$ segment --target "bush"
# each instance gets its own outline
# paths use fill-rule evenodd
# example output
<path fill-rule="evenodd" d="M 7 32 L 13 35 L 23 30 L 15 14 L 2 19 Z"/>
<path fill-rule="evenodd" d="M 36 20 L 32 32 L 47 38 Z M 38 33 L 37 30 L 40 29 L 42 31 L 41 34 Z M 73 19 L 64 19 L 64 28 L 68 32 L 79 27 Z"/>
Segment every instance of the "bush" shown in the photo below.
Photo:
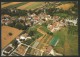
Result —
<path fill-rule="evenodd" d="M 24 25 L 20 24 L 22 23 L 17 23 L 15 26 L 16 28 L 24 30 L 25 29 Z"/>
<path fill-rule="evenodd" d="M 17 16 L 15 15 L 20 16 L 25 16 L 27 11 L 25 10 L 15 9 L 14 8 L 12 13 L 11 10 L 8 8 L 3 8 L 5 9 L 1 9 L 1 14 L 7 14 L 13 16 Z M 15 13 L 15 11 L 16 11 L 16 12 Z"/>
<path fill-rule="evenodd" d="M 25 42 L 28 46 L 29 45 L 35 40 L 32 39 L 30 39 Z"/>
<path fill-rule="evenodd" d="M 8 26 L 13 27 L 15 26 L 13 25 L 15 24 L 11 23 L 9 24 L 8 25 Z"/>
<path fill-rule="evenodd" d="M 11 32 L 7 33 L 11 36 L 13 35 Z"/>
<path fill-rule="evenodd" d="M 68 26 L 68 33 L 70 34 L 74 34 L 78 33 L 78 27 L 76 26 Z"/>

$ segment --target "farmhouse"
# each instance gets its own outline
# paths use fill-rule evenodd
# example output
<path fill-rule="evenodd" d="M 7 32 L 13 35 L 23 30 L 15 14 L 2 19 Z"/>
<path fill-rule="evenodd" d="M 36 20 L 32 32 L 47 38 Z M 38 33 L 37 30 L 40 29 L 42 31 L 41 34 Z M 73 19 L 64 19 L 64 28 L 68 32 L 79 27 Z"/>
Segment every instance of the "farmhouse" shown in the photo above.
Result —
<path fill-rule="evenodd" d="M 76 26 L 77 22 L 77 18 L 76 20 L 70 20 L 68 19 L 64 21 L 71 23 L 75 26 Z"/>
<path fill-rule="evenodd" d="M 1 29 L 2 29 L 1 32 L 1 42 L 2 40 L 1 45 L 2 50 L 3 49 L 11 42 L 22 32 L 22 30 L 18 30 L 18 29 L 7 26 L 2 26 Z"/>

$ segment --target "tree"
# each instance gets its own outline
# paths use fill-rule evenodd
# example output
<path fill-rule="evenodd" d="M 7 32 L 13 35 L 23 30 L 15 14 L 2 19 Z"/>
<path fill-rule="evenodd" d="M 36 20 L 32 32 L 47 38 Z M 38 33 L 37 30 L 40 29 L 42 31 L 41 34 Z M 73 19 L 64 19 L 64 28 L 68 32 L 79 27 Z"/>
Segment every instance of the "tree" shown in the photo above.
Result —
<path fill-rule="evenodd" d="M 25 27 L 23 27 L 25 26 L 20 23 L 17 23 L 15 26 L 16 28 L 24 30 Z"/>
<path fill-rule="evenodd" d="M 9 24 L 8 25 L 8 26 L 13 27 L 15 26 L 13 25 L 15 24 L 11 23 Z"/>
<path fill-rule="evenodd" d="M 19 41 L 15 40 L 12 42 L 12 46 L 14 46 L 16 48 L 18 46 L 18 42 Z"/>
<path fill-rule="evenodd" d="M 10 32 L 8 33 L 10 37 L 11 36 L 14 35 Z"/>
<path fill-rule="evenodd" d="M 31 27 L 31 29 L 30 27 L 28 32 L 30 36 L 34 36 L 34 35 L 36 32 L 36 28 L 35 27 Z"/>

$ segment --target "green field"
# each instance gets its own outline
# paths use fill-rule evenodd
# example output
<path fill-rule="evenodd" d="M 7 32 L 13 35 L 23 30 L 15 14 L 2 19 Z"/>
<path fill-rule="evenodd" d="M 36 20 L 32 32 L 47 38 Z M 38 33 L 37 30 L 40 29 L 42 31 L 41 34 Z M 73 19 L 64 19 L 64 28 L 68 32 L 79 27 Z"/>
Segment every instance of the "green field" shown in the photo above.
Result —
<path fill-rule="evenodd" d="M 11 2 L 1 2 L 1 5 L 6 4 Z"/>
<path fill-rule="evenodd" d="M 54 33 L 54 36 L 58 36 L 60 40 L 56 47 L 54 47 L 55 50 L 60 53 L 64 54 L 65 56 L 70 55 L 68 56 L 74 55 L 78 55 L 78 34 L 72 35 L 73 34 L 68 34 L 68 28 L 66 27 L 62 28 L 61 30 Z M 65 45 L 66 42 L 67 45 Z M 65 46 L 66 48 L 64 48 Z M 65 49 L 66 51 L 64 51 Z M 69 47 L 67 47 L 67 46 L 68 46 Z M 67 50 L 67 49 L 68 49 L 69 50 Z"/>
<path fill-rule="evenodd" d="M 44 2 L 38 2 L 34 3 L 31 5 L 25 8 L 28 9 L 34 9 L 38 8 L 44 4 Z"/>
<path fill-rule="evenodd" d="M 43 25 L 39 28 L 48 34 L 51 35 L 53 35 L 53 33 L 48 29 L 46 25 Z"/>
<path fill-rule="evenodd" d="M 44 5 L 44 2 L 35 2 L 30 5 L 26 5 L 25 4 L 30 2 L 24 2 L 17 4 L 13 5 L 9 5 L 9 6 L 3 8 L 17 8 L 17 7 L 25 5 L 26 6 L 25 9 L 25 10 L 30 9 L 34 9 L 39 8 L 39 7 Z M 5 4 L 11 3 L 9 2 Z"/>
<path fill-rule="evenodd" d="M 28 2 L 23 2 L 18 4 L 12 5 L 11 5 L 5 8 L 16 8 L 23 5 L 27 3 Z"/>

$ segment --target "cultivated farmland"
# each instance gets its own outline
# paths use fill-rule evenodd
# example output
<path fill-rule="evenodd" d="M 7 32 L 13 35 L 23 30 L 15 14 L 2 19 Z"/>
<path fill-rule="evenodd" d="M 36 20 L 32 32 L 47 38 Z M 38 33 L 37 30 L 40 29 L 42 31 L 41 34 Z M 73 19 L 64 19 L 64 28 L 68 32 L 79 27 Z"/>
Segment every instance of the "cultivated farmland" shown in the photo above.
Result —
<path fill-rule="evenodd" d="M 16 5 L 11 5 L 5 8 L 16 8 L 23 5 L 27 3 L 28 2 L 21 2 L 23 3 L 14 4 Z"/>
<path fill-rule="evenodd" d="M 11 2 L 4 4 L 0 7 L 3 8 L 14 8 L 24 10 L 35 9 L 40 7 L 44 5 L 44 2 Z"/>
<path fill-rule="evenodd" d="M 11 5 L 14 5 L 22 2 L 12 2 L 10 3 L 9 3 L 1 5 L 1 8 L 3 8 L 7 7 Z"/>
<path fill-rule="evenodd" d="M 3 26 L 1 27 L 2 31 L 1 33 L 2 33 L 1 37 L 2 35 L 1 41 L 2 39 L 2 50 L 5 46 L 6 48 L 6 44 L 7 45 L 19 35 L 22 31 L 23 30 L 18 30 L 18 29 L 7 26 Z M 12 36 L 9 35 L 9 33 L 12 33 Z M 16 32 L 17 30 L 17 34 Z"/>

